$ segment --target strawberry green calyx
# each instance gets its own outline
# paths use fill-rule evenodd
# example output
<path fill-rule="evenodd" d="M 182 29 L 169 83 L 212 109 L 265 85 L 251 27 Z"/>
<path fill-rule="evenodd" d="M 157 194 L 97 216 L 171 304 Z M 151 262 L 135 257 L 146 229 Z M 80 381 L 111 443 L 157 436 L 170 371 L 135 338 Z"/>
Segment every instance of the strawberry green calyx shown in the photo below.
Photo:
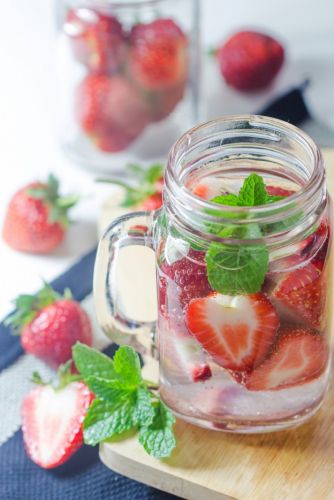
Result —
<path fill-rule="evenodd" d="M 34 198 L 43 201 L 47 206 L 49 210 L 49 223 L 60 223 L 65 228 L 67 228 L 70 222 L 68 215 L 68 211 L 77 204 L 80 198 L 79 195 L 74 195 L 60 196 L 59 191 L 59 181 L 53 174 L 49 174 L 46 184 L 42 183 L 28 188 L 28 194 Z"/>
<path fill-rule="evenodd" d="M 78 374 L 73 373 L 72 370 L 73 360 L 68 360 L 67 362 L 59 366 L 55 380 L 51 380 L 45 381 L 37 371 L 34 371 L 31 376 L 30 381 L 37 385 L 48 386 L 52 387 L 56 391 L 61 390 L 71 383 L 78 381 L 82 381 L 82 376 Z"/>
<path fill-rule="evenodd" d="M 67 299 L 71 299 L 72 295 L 69 289 L 65 289 L 63 296 L 57 293 L 49 284 L 45 283 L 42 289 L 34 295 L 26 294 L 20 295 L 15 299 L 14 304 L 17 310 L 6 319 L 5 324 L 11 327 L 14 334 L 20 334 L 23 327 L 30 323 L 35 317 L 40 310 L 63 298 Z"/>
<path fill-rule="evenodd" d="M 144 201 L 148 197 L 156 193 L 159 189 L 157 183 L 162 180 L 163 174 L 163 165 L 159 164 L 155 164 L 146 169 L 138 164 L 129 164 L 128 167 L 134 180 L 134 185 L 114 178 L 98 178 L 96 182 L 107 183 L 121 186 L 125 191 L 125 197 L 122 203 L 122 207 L 130 207 L 138 204 Z"/>

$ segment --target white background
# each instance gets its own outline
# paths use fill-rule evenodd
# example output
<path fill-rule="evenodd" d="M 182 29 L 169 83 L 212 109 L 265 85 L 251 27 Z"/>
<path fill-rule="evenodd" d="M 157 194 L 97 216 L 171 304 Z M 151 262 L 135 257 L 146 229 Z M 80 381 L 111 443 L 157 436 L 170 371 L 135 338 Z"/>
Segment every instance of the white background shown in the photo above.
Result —
<path fill-rule="evenodd" d="M 1 279 L 0 304 L 0 318 L 11 309 L 10 302 L 18 293 L 31 292 L 39 288 L 41 277 L 48 280 L 55 276 L 94 245 L 96 238 L 95 222 L 101 201 L 109 189 L 94 184 L 92 175 L 72 165 L 63 155 L 58 145 L 55 130 L 55 119 L 57 107 L 55 99 L 55 2 L 48 0 L 2 0 L 0 22 L 0 170 L 1 174 L 0 219 L 1 226 L 6 205 L 11 194 L 23 184 L 37 178 L 44 178 L 50 170 L 61 176 L 65 191 L 83 191 L 87 196 L 73 214 L 77 222 L 71 229 L 65 243 L 53 256 L 41 257 L 23 255 L 12 251 L 0 241 L 0 275 Z M 334 4 L 333 0 L 282 0 L 275 2 L 264 0 L 202 0 L 202 30 L 204 43 L 208 47 L 214 46 L 232 32 L 243 27 L 261 28 L 273 33 L 281 39 L 287 48 L 288 60 L 284 70 L 268 96 L 287 87 L 291 83 L 298 83 L 305 77 L 310 77 L 312 81 L 307 97 L 313 113 L 334 126 Z M 218 79 L 217 84 L 221 90 L 222 106 L 226 101 L 226 111 L 230 111 L 232 105 L 237 110 L 241 102 L 245 111 L 256 110 L 263 97 L 243 97 L 228 90 Z"/>

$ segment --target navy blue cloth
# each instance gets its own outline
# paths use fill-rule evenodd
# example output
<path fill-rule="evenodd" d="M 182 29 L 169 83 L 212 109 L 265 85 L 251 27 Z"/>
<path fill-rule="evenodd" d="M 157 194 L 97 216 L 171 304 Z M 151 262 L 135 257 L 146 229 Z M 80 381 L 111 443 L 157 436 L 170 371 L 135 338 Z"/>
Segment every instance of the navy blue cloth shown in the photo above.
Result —
<path fill-rule="evenodd" d="M 32 462 L 26 455 L 23 444 L 21 431 L 18 431 L 15 435 L 0 447 L 0 500 L 107 500 L 111 499 L 128 500 L 170 500 L 178 498 L 124 477 L 115 473 L 103 465 L 98 456 L 98 447 L 83 446 L 68 462 L 53 470 L 43 470 Z M 50 284 L 61 294 L 66 287 L 71 289 L 74 299 L 81 301 L 92 292 L 92 280 L 96 250 L 94 249 L 63 274 Z M 0 371 L 12 364 L 23 353 L 20 343 L 19 337 L 11 335 L 9 329 L 1 322 L 0 327 Z M 111 345 L 105 352 L 110 355 L 114 354 L 115 347 Z"/>

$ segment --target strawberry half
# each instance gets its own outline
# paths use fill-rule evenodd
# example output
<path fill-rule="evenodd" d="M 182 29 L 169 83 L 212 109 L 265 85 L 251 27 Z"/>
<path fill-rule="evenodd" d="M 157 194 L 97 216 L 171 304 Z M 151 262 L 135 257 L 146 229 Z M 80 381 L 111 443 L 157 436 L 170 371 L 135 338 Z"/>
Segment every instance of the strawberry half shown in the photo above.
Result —
<path fill-rule="evenodd" d="M 25 351 L 38 357 L 52 367 L 56 367 L 72 358 L 72 346 L 78 341 L 91 346 L 92 340 L 92 330 L 90 320 L 86 312 L 82 309 L 80 304 L 72 299 L 69 290 L 65 291 L 64 298 L 57 293 L 47 284 L 35 295 L 20 295 L 15 302 L 17 311 L 8 318 L 7 322 L 15 331 L 21 335 L 21 344 Z"/>
<path fill-rule="evenodd" d="M 57 467 L 69 459 L 83 443 L 82 423 L 93 398 L 93 394 L 89 390 L 86 385 L 81 382 L 72 382 L 62 388 L 54 388 L 49 385 L 44 385 L 34 388 L 24 399 L 22 407 L 22 428 L 24 444 L 28 455 L 38 465 L 46 469 Z"/>
<path fill-rule="evenodd" d="M 254 391 L 276 390 L 294 386 L 308 382 L 317 377 L 323 372 L 326 367 L 328 360 L 328 349 L 325 344 L 323 338 L 309 330 L 300 328 L 301 329 L 288 329 L 284 330 L 274 350 L 270 356 L 247 377 L 246 385 L 247 389 Z"/>
<path fill-rule="evenodd" d="M 325 295 L 324 282 L 322 274 L 314 264 L 310 263 L 303 267 L 295 270 L 285 275 L 275 288 L 272 296 L 282 302 L 287 309 L 294 313 L 297 320 L 299 315 L 302 320 L 307 322 L 316 328 L 320 327 L 325 305 Z"/>
<path fill-rule="evenodd" d="M 279 319 L 271 302 L 261 293 L 245 296 L 227 296 L 215 292 L 205 297 L 192 300 L 186 309 L 186 323 L 190 332 L 219 365 L 227 369 L 241 371 L 248 371 L 253 369 L 261 363 L 269 351 L 274 342 L 279 323 Z"/>
<path fill-rule="evenodd" d="M 292 195 L 296 192 L 294 191 L 285 189 L 278 186 L 274 186 L 268 185 L 270 186 L 266 186 L 266 190 L 269 195 L 272 196 L 278 196 L 287 197 Z"/>

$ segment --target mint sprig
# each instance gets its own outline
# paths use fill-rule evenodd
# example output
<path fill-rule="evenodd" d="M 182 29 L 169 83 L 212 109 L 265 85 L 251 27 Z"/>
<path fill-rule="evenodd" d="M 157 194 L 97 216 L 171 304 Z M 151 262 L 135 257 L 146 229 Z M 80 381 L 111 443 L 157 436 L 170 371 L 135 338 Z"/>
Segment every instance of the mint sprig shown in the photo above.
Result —
<path fill-rule="evenodd" d="M 206 253 L 207 274 L 209 282 L 212 288 L 222 294 L 234 295 L 255 293 L 261 290 L 269 264 L 269 253 L 265 244 L 261 242 L 250 242 L 250 240 L 260 240 L 263 236 L 259 225 L 250 223 L 239 226 L 222 226 L 219 230 L 215 224 L 213 233 L 224 239 L 233 239 L 239 241 L 226 243 L 215 242 L 211 243 Z M 285 197 L 269 195 L 262 177 L 255 173 L 251 173 L 245 180 L 238 194 L 229 194 L 217 196 L 210 201 L 224 206 L 245 207 L 264 205 L 278 201 Z"/>
<path fill-rule="evenodd" d="M 158 458 L 162 458 L 170 456 L 176 444 L 173 430 L 174 416 L 160 400 L 156 392 L 152 391 L 148 382 L 143 379 L 138 354 L 129 346 L 118 347 L 113 359 L 81 343 L 77 343 L 72 349 L 74 362 L 84 381 L 96 397 L 89 408 L 83 423 L 84 440 L 86 444 L 93 445 L 103 442 L 127 431 L 134 430 L 139 430 L 139 440 L 148 453 Z"/>

